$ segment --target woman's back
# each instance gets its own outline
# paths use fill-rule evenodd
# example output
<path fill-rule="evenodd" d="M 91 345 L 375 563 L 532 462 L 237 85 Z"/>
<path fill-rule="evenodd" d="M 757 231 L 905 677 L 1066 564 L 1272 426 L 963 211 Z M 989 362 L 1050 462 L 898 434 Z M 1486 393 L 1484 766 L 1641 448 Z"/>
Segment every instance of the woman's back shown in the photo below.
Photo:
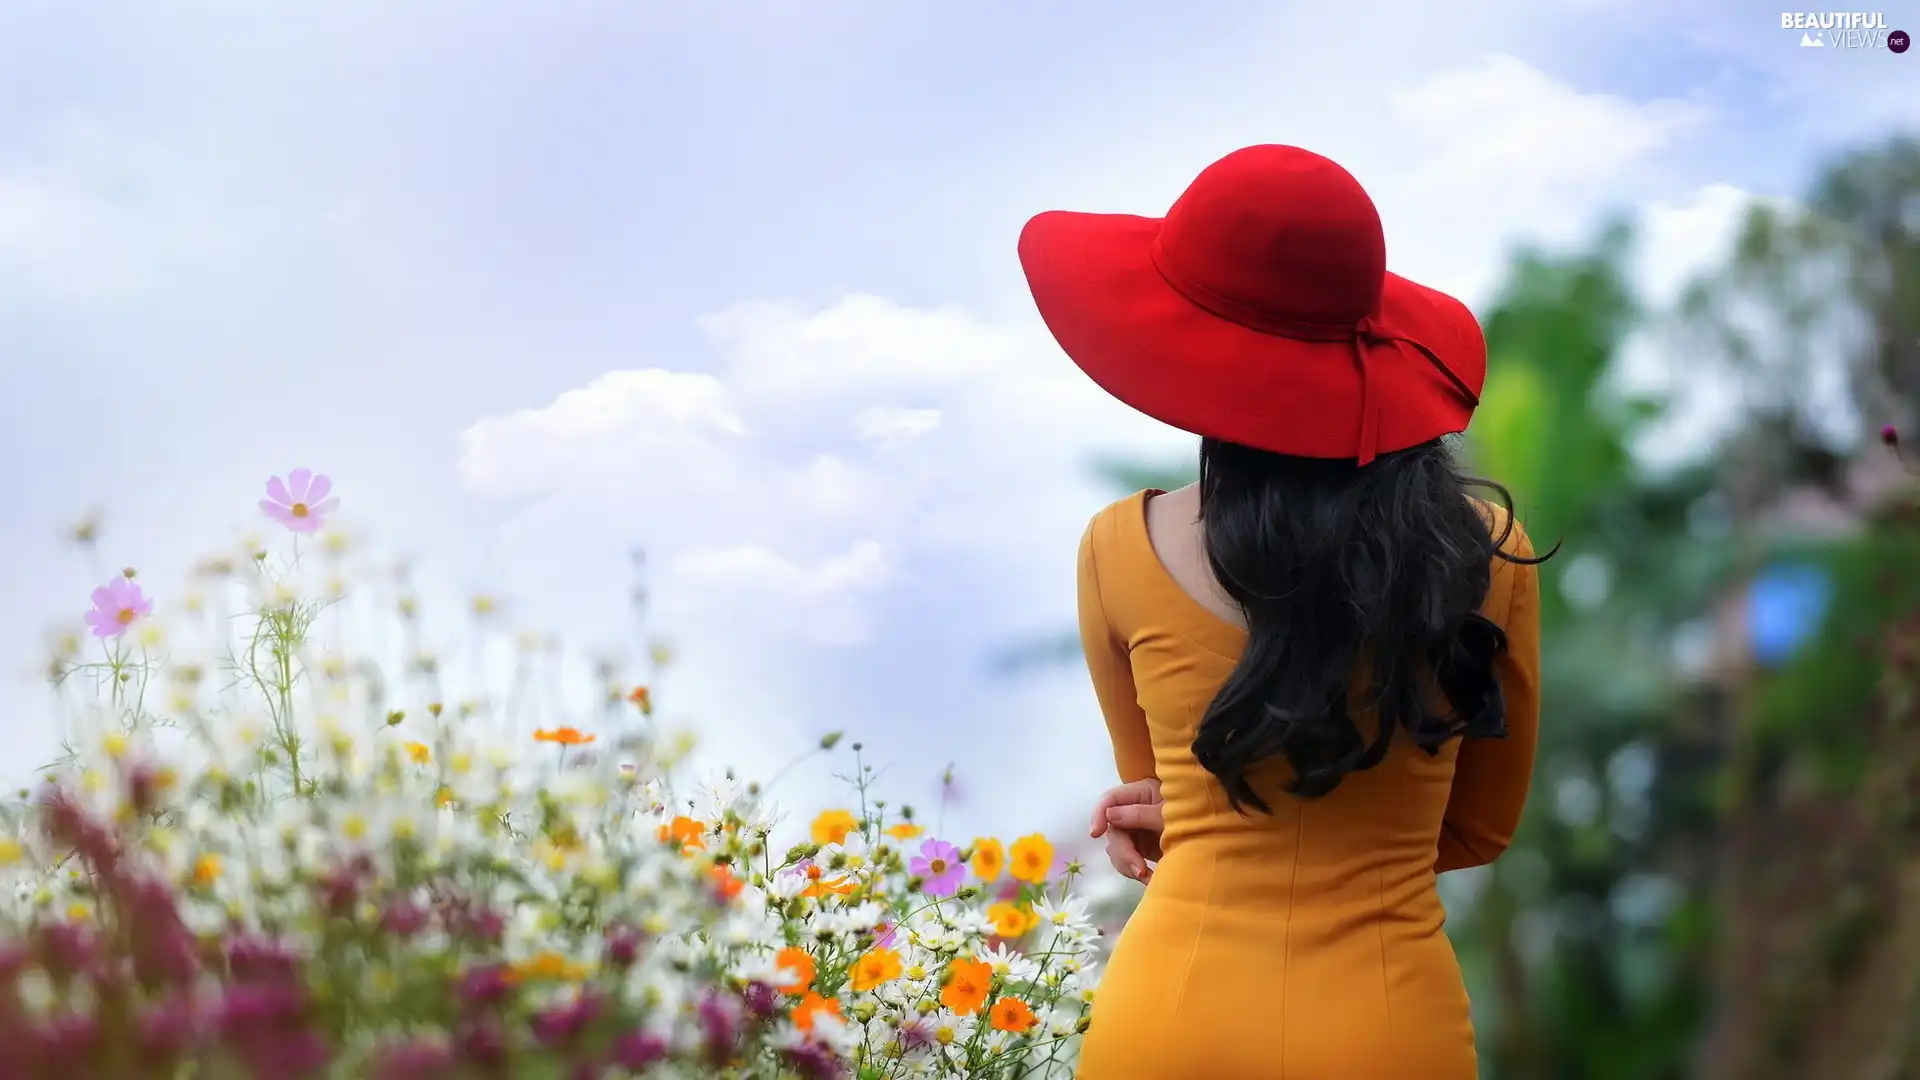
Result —
<path fill-rule="evenodd" d="M 1157 776 L 1165 802 L 1164 857 L 1115 951 L 1082 1055 L 1081 1080 L 1331 1080 L 1470 1080 L 1476 1071 L 1465 995 L 1434 885 L 1437 872 L 1488 862 L 1505 847 L 1524 802 L 1534 749 L 1537 711 L 1537 614 L 1531 566 L 1496 558 L 1481 614 L 1506 631 L 1508 647 L 1495 663 L 1509 732 L 1505 739 L 1450 739 L 1430 753 L 1400 732 L 1377 765 L 1347 773 L 1330 793 L 1314 798 L 1277 796 L 1292 775 L 1285 756 L 1272 754 L 1245 774 L 1253 788 L 1274 794 L 1271 813 L 1237 811 L 1194 751 L 1202 720 L 1240 659 L 1248 636 L 1205 564 L 1190 490 L 1167 496 L 1166 514 L 1147 491 L 1110 506 L 1094 519 L 1082 543 L 1079 574 L 1083 641 L 1123 782 Z M 1524 532 L 1500 510 L 1483 506 L 1491 535 L 1505 538 L 1504 554 L 1525 559 L 1533 555 Z M 1353 721 L 1368 741 L 1378 729 L 1370 712 L 1355 708 Z"/>

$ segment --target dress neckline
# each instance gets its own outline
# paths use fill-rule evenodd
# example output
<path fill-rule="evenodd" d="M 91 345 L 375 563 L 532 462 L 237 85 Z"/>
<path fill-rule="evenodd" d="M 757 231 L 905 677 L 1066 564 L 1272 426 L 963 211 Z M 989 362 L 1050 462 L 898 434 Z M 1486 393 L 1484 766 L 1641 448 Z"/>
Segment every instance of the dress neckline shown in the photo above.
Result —
<path fill-rule="evenodd" d="M 1247 631 L 1217 615 L 1186 590 L 1166 567 L 1152 543 L 1146 517 L 1147 503 L 1154 497 L 1166 494 L 1165 490 L 1148 488 L 1136 493 L 1123 517 L 1142 558 L 1149 565 L 1148 582 L 1164 597 L 1164 601 L 1185 614 L 1173 624 L 1176 631 L 1210 651 L 1230 660 L 1237 660 L 1246 645 Z"/>

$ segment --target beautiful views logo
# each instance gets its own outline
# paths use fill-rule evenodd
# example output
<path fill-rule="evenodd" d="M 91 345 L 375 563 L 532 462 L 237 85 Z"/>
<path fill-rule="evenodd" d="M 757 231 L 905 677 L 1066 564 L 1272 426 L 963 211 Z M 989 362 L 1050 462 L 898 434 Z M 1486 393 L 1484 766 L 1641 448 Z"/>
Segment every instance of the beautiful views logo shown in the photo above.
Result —
<path fill-rule="evenodd" d="M 1910 47 L 1911 39 L 1907 31 L 1889 28 L 1884 13 L 1874 12 L 1782 12 L 1781 28 L 1801 32 L 1801 47 L 1831 47 L 1856 50 L 1883 49 L 1896 54 L 1904 53 Z"/>

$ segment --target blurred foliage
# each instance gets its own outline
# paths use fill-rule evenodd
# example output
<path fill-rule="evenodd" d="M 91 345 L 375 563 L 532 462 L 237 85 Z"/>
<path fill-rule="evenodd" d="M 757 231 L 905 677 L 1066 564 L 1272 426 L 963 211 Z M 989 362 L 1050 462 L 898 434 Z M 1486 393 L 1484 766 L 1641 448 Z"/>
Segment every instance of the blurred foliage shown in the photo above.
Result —
<path fill-rule="evenodd" d="M 1799 206 L 1756 205 L 1724 262 L 1688 285 L 1671 311 L 1646 311 L 1627 278 L 1634 233 L 1625 222 L 1607 227 L 1583 251 L 1515 253 L 1503 289 L 1482 314 L 1492 372 L 1465 452 L 1474 470 L 1508 484 L 1537 547 L 1562 546 L 1541 569 L 1544 649 L 1542 743 L 1529 813 L 1512 850 L 1492 867 L 1444 880 L 1461 962 L 1473 989 L 1484 1074 L 1492 1080 L 1920 1080 L 1920 494 L 1872 434 L 1884 423 L 1912 433 L 1920 416 L 1920 139 L 1898 138 L 1830 161 Z M 1651 470 L 1634 453 L 1645 440 L 1674 437 L 1668 401 L 1619 393 L 1619 356 L 1633 335 L 1661 350 L 1677 384 L 1708 378 L 1736 397 L 1736 416 L 1719 442 L 1683 466 Z M 1107 460 L 1097 467 L 1118 491 L 1178 487 L 1195 479 L 1193 464 Z M 1778 607 L 1776 580 L 1813 581 L 1824 602 L 1813 608 Z M 1051 662 L 1076 655 L 1071 634 L 1043 654 Z"/>

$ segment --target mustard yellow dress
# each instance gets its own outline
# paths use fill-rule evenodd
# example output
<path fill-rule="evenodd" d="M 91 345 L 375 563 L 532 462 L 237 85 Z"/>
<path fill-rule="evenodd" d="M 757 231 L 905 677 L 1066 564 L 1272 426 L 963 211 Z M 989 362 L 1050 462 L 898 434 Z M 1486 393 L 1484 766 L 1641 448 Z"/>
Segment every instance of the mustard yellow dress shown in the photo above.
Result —
<path fill-rule="evenodd" d="M 1191 749 L 1201 717 L 1242 650 L 1246 633 L 1200 606 L 1166 572 L 1149 542 L 1144 511 L 1152 490 L 1126 498 L 1098 514 L 1082 540 L 1078 575 L 1080 631 L 1122 782 L 1158 776 L 1165 801 L 1164 857 L 1118 941 L 1095 998 L 1077 1080 L 1475 1080 L 1476 1056 L 1467 998 L 1436 890 L 1437 873 L 1488 863 L 1507 846 L 1525 803 L 1537 739 L 1539 640 L 1536 571 L 1497 558 L 1484 614 L 1506 628 L 1510 649 L 1499 667 L 1510 734 L 1501 740 L 1452 740 L 1434 757 L 1400 737 L 1379 767 L 1349 775 L 1333 793 L 1312 801 L 1281 793 L 1286 763 L 1268 763 L 1257 782 L 1276 812 L 1243 816 L 1229 808 L 1221 785 L 1196 762 Z M 1525 557 L 1533 550 L 1516 522 L 1505 548 Z M 1494 509 L 1496 536 L 1506 517 Z"/>

